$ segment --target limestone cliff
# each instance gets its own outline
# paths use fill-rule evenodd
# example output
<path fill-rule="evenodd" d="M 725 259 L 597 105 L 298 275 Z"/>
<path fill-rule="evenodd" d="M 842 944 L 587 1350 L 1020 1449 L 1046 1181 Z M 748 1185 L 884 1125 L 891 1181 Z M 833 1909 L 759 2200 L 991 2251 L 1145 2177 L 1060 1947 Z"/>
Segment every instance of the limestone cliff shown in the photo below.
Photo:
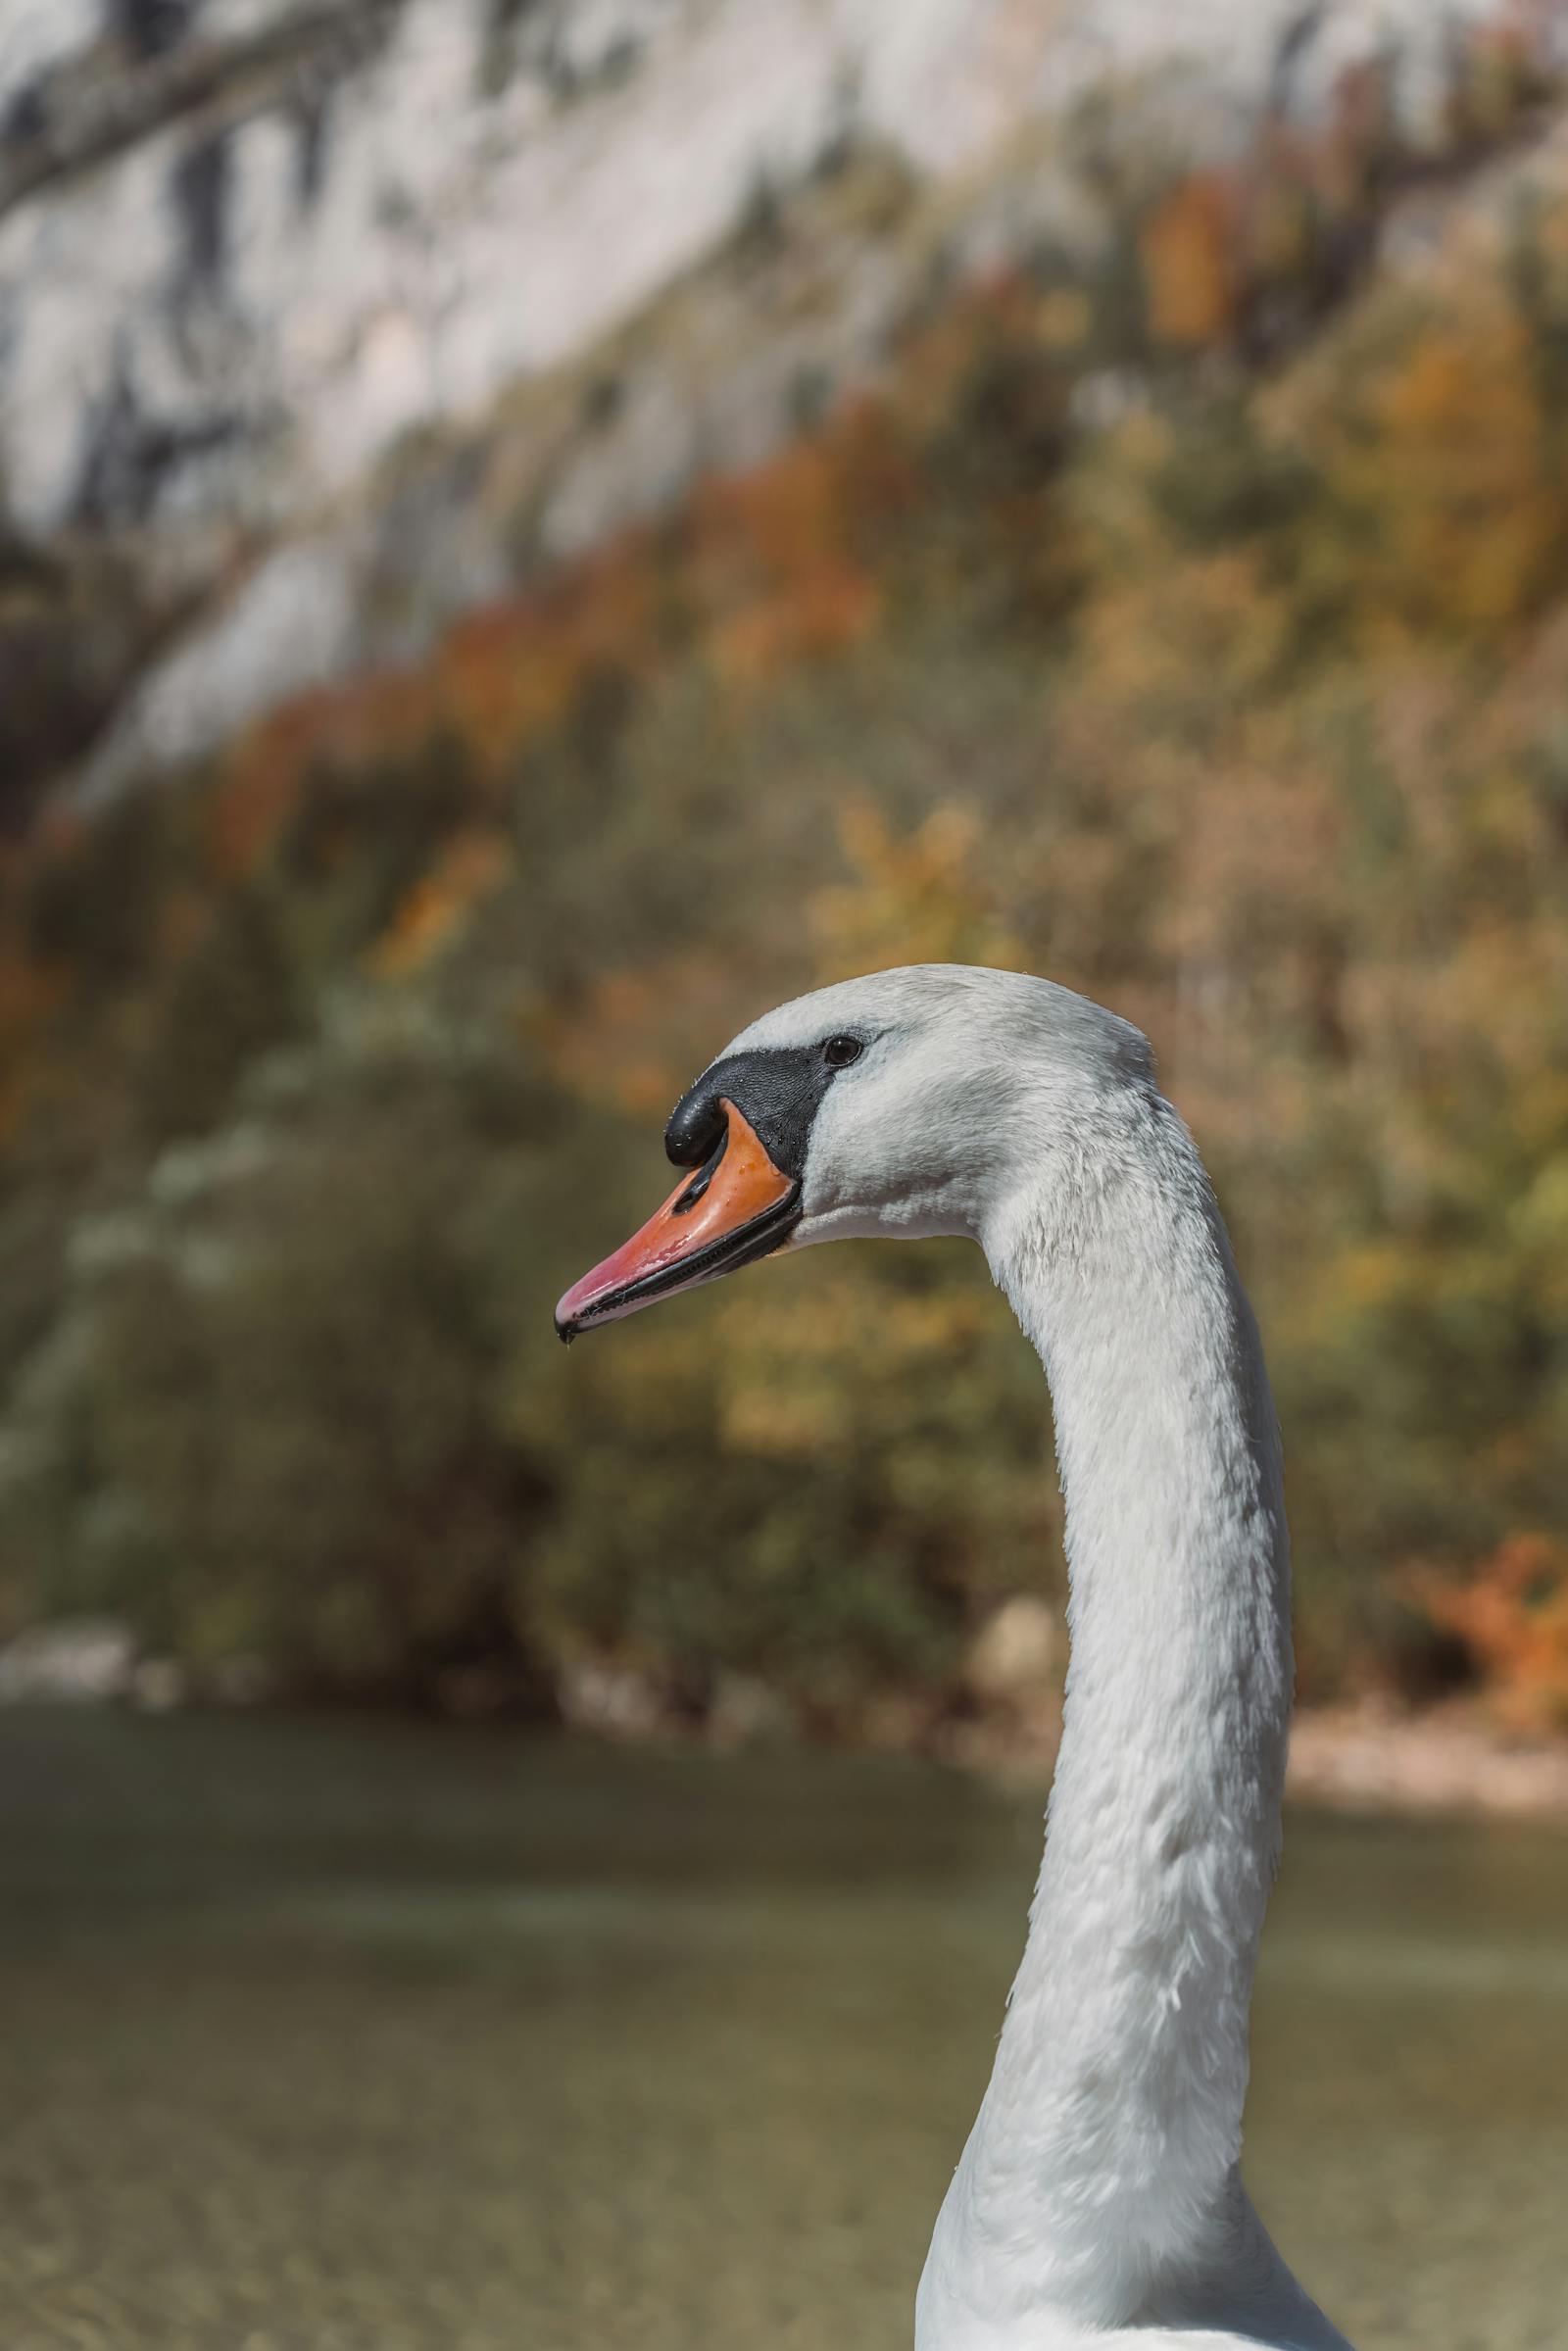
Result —
<path fill-rule="evenodd" d="M 1486 0 L 1437 12 L 1423 0 L 1194 0 L 1176 13 L 1144 0 L 0 0 L 0 557 L 13 674 L 47 671 L 58 718 L 5 742 L 14 773 L 92 755 L 89 782 L 101 792 L 140 767 L 191 756 L 277 695 L 358 661 L 406 652 L 451 612 L 667 499 L 707 466 L 742 463 L 874 360 L 927 271 L 991 261 L 1039 233 L 1092 240 L 1097 227 L 1083 184 L 1040 144 L 1109 75 L 1170 95 L 1167 61 L 1186 67 L 1176 120 L 1185 141 L 1221 144 L 1261 108 L 1309 114 L 1353 60 L 1397 47 L 1397 102 L 1419 136 L 1456 17 L 1495 13 Z M 1550 5 L 1536 29 L 1562 39 Z"/>

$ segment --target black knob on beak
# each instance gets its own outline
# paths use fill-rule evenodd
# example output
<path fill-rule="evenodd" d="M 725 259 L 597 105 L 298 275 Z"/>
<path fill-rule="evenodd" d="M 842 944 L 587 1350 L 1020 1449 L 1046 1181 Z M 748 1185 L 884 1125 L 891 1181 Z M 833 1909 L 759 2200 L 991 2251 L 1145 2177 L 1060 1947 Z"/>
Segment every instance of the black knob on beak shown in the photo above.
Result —
<path fill-rule="evenodd" d="M 700 1081 L 678 1103 L 667 1121 L 664 1139 L 666 1155 L 675 1166 L 701 1166 L 712 1153 L 726 1134 L 727 1118 L 718 1089 L 712 1083 Z"/>

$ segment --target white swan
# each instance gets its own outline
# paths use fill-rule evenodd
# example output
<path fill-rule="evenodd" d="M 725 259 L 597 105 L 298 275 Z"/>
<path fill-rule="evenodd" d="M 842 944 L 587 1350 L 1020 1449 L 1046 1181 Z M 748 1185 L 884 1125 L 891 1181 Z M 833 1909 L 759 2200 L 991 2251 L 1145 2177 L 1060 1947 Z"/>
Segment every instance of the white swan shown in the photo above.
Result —
<path fill-rule="evenodd" d="M 642 1231 L 564 1296 L 556 1318 L 564 1339 L 780 1249 L 847 1236 L 972 1236 L 1045 1363 L 1054 1404 L 1071 1589 L 1067 1713 L 1029 1934 L 986 2094 L 938 2220 L 916 2301 L 916 2351 L 1220 2350 L 1349 2351 L 1284 2266 L 1241 2185 L 1238 2162 L 1254 1956 L 1276 1861 L 1292 1673 L 1288 1549 L 1276 1424 L 1256 1333 L 1204 1171 L 1182 1120 L 1156 1088 L 1145 1037 L 1103 1009 L 1038 978 L 957 966 L 918 966 L 833 986 L 773 1011 L 744 1031 L 676 1106 L 665 1137 L 670 1158 L 694 1172 Z"/>

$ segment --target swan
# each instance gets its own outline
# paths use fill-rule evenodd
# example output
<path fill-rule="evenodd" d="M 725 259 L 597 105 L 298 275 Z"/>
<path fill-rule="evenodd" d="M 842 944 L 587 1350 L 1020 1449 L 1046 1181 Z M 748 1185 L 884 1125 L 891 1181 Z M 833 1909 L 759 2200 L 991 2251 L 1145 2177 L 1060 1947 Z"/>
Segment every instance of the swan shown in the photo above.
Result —
<path fill-rule="evenodd" d="M 676 1104 L 664 1140 L 682 1180 L 653 1218 L 560 1300 L 556 1328 L 571 1338 L 774 1253 L 843 1237 L 970 1236 L 1043 1360 L 1054 1401 L 1070 1586 L 1070 1669 L 1041 1873 L 988 2088 L 938 2216 L 916 2299 L 915 2351 L 1350 2350 L 1284 2265 L 1243 2187 L 1238 2167 L 1254 1958 L 1277 1858 L 1293 1669 L 1279 1437 L 1257 1333 L 1204 1170 L 1183 1120 L 1157 1088 L 1148 1040 L 1120 1017 L 1043 978 L 967 966 L 924 964 L 833 985 L 775 1009 L 742 1031 Z"/>

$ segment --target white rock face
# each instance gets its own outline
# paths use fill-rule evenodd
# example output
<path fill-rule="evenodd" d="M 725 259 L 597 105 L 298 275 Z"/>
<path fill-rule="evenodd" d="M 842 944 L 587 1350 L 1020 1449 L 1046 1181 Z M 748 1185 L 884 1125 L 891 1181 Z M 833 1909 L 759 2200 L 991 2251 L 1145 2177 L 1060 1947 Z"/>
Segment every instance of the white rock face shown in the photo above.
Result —
<path fill-rule="evenodd" d="M 287 695 L 326 682 L 352 664 L 361 644 L 355 613 L 355 579 L 346 550 L 325 539 L 286 544 L 259 566 L 209 624 L 200 626 L 148 675 L 92 773 L 107 787 L 123 774 L 192 759 Z"/>
<path fill-rule="evenodd" d="M 0 92 L 18 92 L 40 73 L 85 44 L 97 31 L 102 14 L 100 0 L 11 0 L 0 15 Z"/>
<path fill-rule="evenodd" d="M 559 0 L 508 15 L 492 0 L 404 0 L 402 7 L 345 6 L 359 42 L 306 41 L 303 0 L 210 0 L 141 72 L 167 73 L 183 53 L 302 27 L 300 69 L 216 94 L 89 171 L 46 183 L 0 221 L 0 464 L 16 518 L 43 532 L 84 513 L 112 519 L 239 517 L 299 512 L 351 482 L 409 426 L 476 412 L 512 379 L 571 358 L 713 245 L 761 180 L 799 176 L 852 117 L 929 173 L 961 171 L 1025 118 L 1060 108 L 1088 80 L 1172 51 L 1200 58 L 1215 82 L 1240 94 L 1262 89 L 1300 0 L 1192 0 L 1176 13 L 1144 0 Z M 111 0 L 0 0 L 0 109 L 16 107 L 44 70 L 69 64 L 123 7 Z M 1430 43 L 1450 13 L 1419 0 L 1332 9 L 1312 54 L 1340 62 L 1393 28 Z"/>
<path fill-rule="evenodd" d="M 1060 116 L 1091 82 L 1186 58 L 1182 119 L 1205 138 L 1254 111 L 1268 89 L 1309 110 L 1348 60 L 1396 40 L 1411 110 L 1456 18 L 1494 15 L 1499 0 L 1187 0 L 1180 10 L 1143 0 L 345 0 L 332 12 L 315 0 L 0 0 L 0 517 L 41 537 L 71 526 L 126 538 L 165 585 L 226 580 L 305 526 L 318 544 L 198 621 L 131 709 L 93 773 L 104 789 L 144 759 L 186 757 L 289 688 L 376 652 L 352 625 L 357 561 L 341 536 L 359 487 L 403 435 L 480 418 L 509 387 L 578 360 L 719 246 L 765 185 L 797 181 L 847 133 L 893 151 L 925 182 L 976 171 L 1020 125 Z M 622 443 L 619 476 L 567 481 L 546 514 L 546 537 L 564 552 L 677 489 L 708 428 L 651 406 Z M 493 556 L 469 546 L 432 612 L 493 569 Z M 774 430 L 763 403 L 754 439 Z"/>
<path fill-rule="evenodd" d="M 953 118 L 933 136 L 941 63 L 1000 7 L 963 0 L 909 0 L 879 12 L 860 0 L 591 0 L 525 12 L 512 52 L 498 45 L 494 0 L 406 0 L 376 43 L 348 68 L 314 50 L 315 113 L 286 80 L 268 104 L 170 122 L 95 171 L 43 188 L 0 224 L 0 307 L 8 323 L 0 371 L 0 457 L 17 519 L 35 531 L 107 509 L 111 518 L 298 510 L 342 487 L 412 424 L 474 413 L 511 379 L 569 358 L 701 255 L 731 223 L 759 179 L 798 177 L 836 130 L 864 56 L 867 120 L 893 133 L 907 119 L 913 145 L 961 152 L 965 126 Z M 65 48 L 30 1 L 3 0 L 0 46 L 11 91 Z M 229 11 L 208 10 L 186 38 L 213 40 Z M 283 26 L 300 11 L 281 0 L 269 13 Z M 1042 29 L 1056 10 L 1036 0 Z"/>
<path fill-rule="evenodd" d="M 40 1626 L 24 1633 L 0 1652 L 0 1704 L 53 1703 L 83 1704 L 102 1703 L 124 1695 L 131 1686 L 136 1654 L 135 1642 L 128 1629 L 115 1619 L 79 1618 Z"/>

